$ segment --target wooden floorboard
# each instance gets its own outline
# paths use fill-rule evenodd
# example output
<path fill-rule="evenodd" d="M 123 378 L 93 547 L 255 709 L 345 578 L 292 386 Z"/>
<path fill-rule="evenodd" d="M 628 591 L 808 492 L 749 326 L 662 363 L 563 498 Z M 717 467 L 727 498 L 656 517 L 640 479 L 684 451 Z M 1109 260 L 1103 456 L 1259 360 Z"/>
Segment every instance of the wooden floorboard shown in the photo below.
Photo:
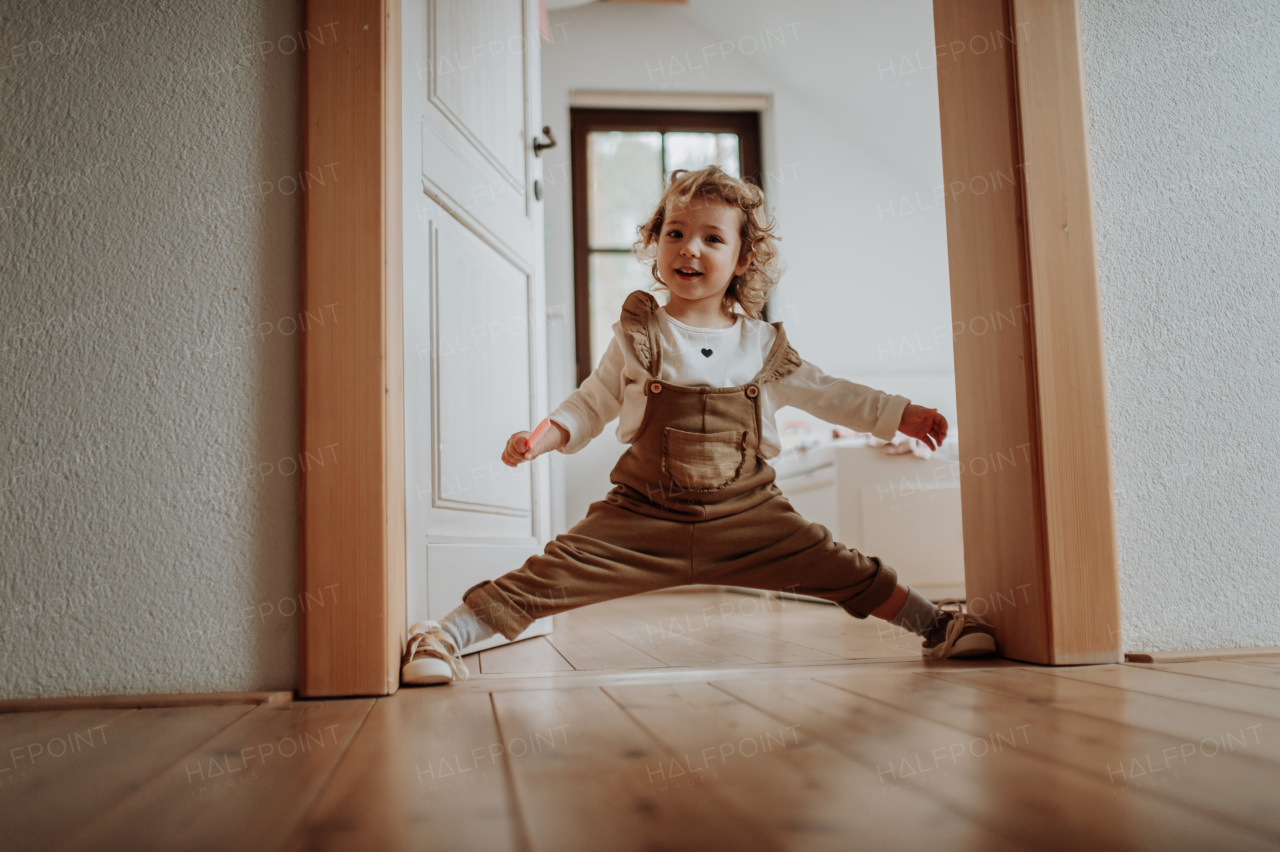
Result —
<path fill-rule="evenodd" d="M 560 623 L 569 622 L 578 630 L 598 630 L 672 666 L 704 666 L 737 663 L 837 659 L 863 659 L 886 658 L 919 654 L 920 638 L 878 619 L 854 619 L 838 607 L 826 604 L 721 591 L 679 595 L 652 593 L 617 600 L 558 616 Z"/>
<path fill-rule="evenodd" d="M 1208 752 L 1207 739 L 1215 739 L 1226 752 L 1242 739 L 1250 741 L 1248 747 L 1239 749 L 1257 758 L 1280 764 L 1280 738 L 1271 734 L 1276 728 L 1275 720 L 1265 717 L 1196 703 L 1129 691 L 1072 679 L 1043 677 L 1030 668 L 1016 667 L 1008 670 L 935 671 L 923 674 L 928 677 L 964 685 L 1117 723 L 1135 731 L 1150 731 L 1165 734 L 1181 741 L 1202 744 Z"/>
<path fill-rule="evenodd" d="M 284 843 L 307 810 L 373 704 L 372 698 L 259 705 L 165 768 L 89 823 L 65 848 L 71 850 L 135 850 L 141 847 L 173 849 L 277 849 Z M 146 843 L 140 842 L 140 831 L 145 833 Z"/>
<path fill-rule="evenodd" d="M 729 614 L 725 620 L 731 625 L 849 659 L 867 659 L 919 654 L 921 639 L 907 631 L 879 619 L 857 620 L 838 607 L 810 602 L 781 599 L 776 610 Z"/>
<path fill-rule="evenodd" d="M 978 750 L 1018 748 L 1103 781 L 1116 793 L 1144 792 L 1168 800 L 1193 811 L 1239 823 L 1271 837 L 1280 838 L 1280 808 L 1276 808 L 1276 788 L 1280 780 L 1280 767 L 1248 749 L 1260 740 L 1260 727 L 1242 728 L 1227 750 L 1216 737 L 1206 743 L 1132 727 L 1124 724 L 934 678 L 866 673 L 826 676 L 822 681 L 896 708 L 959 729 L 974 737 L 956 757 L 973 758 Z M 1023 672 L 1004 672 L 1013 679 Z"/>
<path fill-rule="evenodd" d="M 670 666 L 702 666 L 726 664 L 749 664 L 755 662 L 747 656 L 702 642 L 693 636 L 668 630 L 665 618 L 650 607 L 623 606 L 638 597 L 619 602 L 610 602 L 609 609 L 594 612 L 590 609 L 583 609 L 583 618 L 588 618 L 593 625 Z"/>
<path fill-rule="evenodd" d="M 823 603 L 699 587 L 694 590 L 670 590 L 614 600 L 556 616 L 553 634 L 465 656 L 472 673 L 485 674 L 634 669 L 693 666 L 697 667 L 913 657 L 919 654 L 920 638 L 877 619 L 856 620 L 837 607 Z"/>
<path fill-rule="evenodd" d="M 1013 662 L 1001 660 L 932 662 L 917 657 L 877 660 L 846 660 L 816 664 L 805 663 L 732 665 L 713 667 L 675 667 L 613 671 L 580 671 L 561 673 L 545 673 L 494 675 L 475 677 L 465 682 L 454 684 L 451 689 L 462 691 L 486 691 L 493 692 L 633 685 L 668 682 L 713 681 L 740 678 L 747 675 L 762 680 L 775 681 L 798 677 L 811 676 L 865 666 L 900 669 L 904 671 L 953 670 L 967 671 L 987 667 L 1017 666 Z"/>
<path fill-rule="evenodd" d="M 127 709 L 57 710 L 13 713 L 0 715 L 0 745 L 3 749 L 3 781 L 7 784 L 17 783 L 16 779 L 30 767 L 34 776 L 39 768 L 52 766 L 45 758 L 59 759 L 47 754 L 48 742 L 55 738 L 65 739 L 76 734 L 87 737 L 88 733 L 122 718 L 134 711 Z M 82 740 L 77 742 L 81 749 L 89 746 Z M 105 737 L 104 733 L 97 738 L 99 742 Z"/>
<path fill-rule="evenodd" d="M 557 624 L 556 629 L 545 638 L 577 670 L 603 670 L 648 669 L 666 667 L 665 663 L 613 635 L 589 625 L 579 625 L 575 622 L 573 626 Z"/>
<path fill-rule="evenodd" d="M 742 658 L 755 662 L 766 663 L 830 660 L 842 658 L 836 655 L 754 630 L 762 625 L 748 617 L 737 616 L 735 624 L 729 621 L 736 616 L 735 603 L 729 600 L 721 600 L 718 605 L 713 601 L 699 608 L 659 615 L 633 609 L 636 624 L 643 625 L 645 639 L 659 644 L 672 639 L 683 642 L 682 637 L 723 653 L 726 661 L 736 661 Z M 598 616 L 597 623 L 610 621 L 611 613 L 606 612 Z M 722 599 L 734 598 L 745 599 L 739 595 L 720 595 Z M 811 605 L 815 609 L 822 609 L 821 605 Z"/>
<path fill-rule="evenodd" d="M 81 710 L 33 714 L 19 714 L 19 720 L 36 723 L 23 732 L 0 724 L 0 743 L 18 774 L 0 793 L 0 800 L 22 801 L 22 807 L 0 807 L 0 837 L 8 838 L 3 848 L 28 851 L 55 849 L 97 815 L 254 707 L 243 705 L 176 707 L 134 710 Z"/>
<path fill-rule="evenodd" d="M 1233 659 L 1232 662 L 1240 664 L 1271 668 L 1280 668 L 1280 657 L 1248 657 L 1244 658 Z"/>
<path fill-rule="evenodd" d="M 860 847 L 887 849 L 927 848 L 944 836 L 948 848 L 958 850 L 1012 850 L 1018 847 L 933 801 L 911 796 L 886 795 L 874 772 L 811 736 L 803 725 L 783 721 L 740 700 L 730 692 L 703 682 L 669 685 L 614 687 L 606 691 L 673 755 L 648 767 L 657 795 L 680 796 L 692 788 L 708 790 L 741 812 L 754 814 L 772 843 L 784 849 L 847 850 L 853 837 Z M 773 685 L 786 693 L 797 683 L 790 679 Z"/>
<path fill-rule="evenodd" d="M 846 659 L 842 656 L 777 637 L 773 637 L 744 628 L 726 625 L 708 633 L 717 646 L 727 648 L 737 648 L 738 652 L 759 663 L 812 662 Z"/>
<path fill-rule="evenodd" d="M 463 693 L 446 688 L 406 689 L 378 700 L 317 801 L 291 839 L 290 850 L 372 850 L 481 849 L 499 852 L 521 849 L 520 833 L 505 767 L 507 745 L 498 730 L 488 693 Z"/>
<path fill-rule="evenodd" d="M 553 852 L 610 850 L 701 849 L 780 849 L 762 841 L 761 831 L 752 814 L 733 810 L 700 786 L 687 787 L 678 795 L 660 795 L 653 785 L 652 768 L 671 756 L 599 689 L 590 688 L 524 693 L 497 693 L 493 697 L 504 740 L 521 739 L 530 746 L 520 754 L 510 751 L 508 763 L 531 850 Z"/>
<path fill-rule="evenodd" d="M 1010 731 L 994 728 L 977 738 L 951 724 L 942 724 L 825 683 L 810 680 L 788 683 L 784 691 L 753 681 L 719 683 L 718 687 L 823 741 L 869 768 L 892 790 L 932 798 L 963 815 L 968 820 L 1031 850 L 1078 850 L 1082 848 L 1174 848 L 1275 849 L 1272 842 L 1253 831 L 1140 794 L 1118 795 L 1106 781 L 1059 765 L 1025 749 L 1001 744 Z"/>
<path fill-rule="evenodd" d="M 472 678 L 446 687 L 404 688 L 390 697 L 258 705 L 52 710 L 0 714 L 0 849 L 479 850 L 501 852 L 613 850 L 1073 849 L 1280 849 L 1280 700 L 1280 655 L 1051 669 L 998 659 L 938 662 L 921 658 L 918 638 L 873 619 L 855 620 L 835 606 L 702 589 L 624 599 L 558 616 L 553 634 L 471 655 Z"/>
<path fill-rule="evenodd" d="M 75 775 L 76 768 L 93 752 L 109 749 L 118 742 L 111 727 L 135 711 L 126 709 L 100 709 L 96 710 L 55 710 L 11 713 L 0 717 L 0 836 L 17 849 L 34 850 L 50 848 L 86 819 L 93 806 L 67 816 L 67 804 L 75 805 L 75 801 L 61 802 L 55 791 Z"/>
<path fill-rule="evenodd" d="M 1280 668 L 1242 665 L 1237 659 L 1229 661 L 1201 661 L 1177 663 L 1155 664 L 1146 667 L 1156 670 L 1208 678 L 1275 689 L 1280 689 Z"/>
<path fill-rule="evenodd" d="M 1043 668 L 1031 669 L 1037 673 L 1047 676 L 1080 680 L 1168 698 L 1187 700 L 1212 706 L 1280 719 L 1280 701 L 1273 690 L 1268 688 L 1157 670 L 1142 664 L 1118 664 L 1099 666 Z"/>
<path fill-rule="evenodd" d="M 479 672 L 484 674 L 536 671 L 571 671 L 575 669 L 544 636 L 539 636 L 479 652 Z"/>
<path fill-rule="evenodd" d="M 653 611 L 653 601 L 663 599 L 655 596 L 641 596 L 609 604 L 621 607 L 644 622 L 646 634 L 656 637 L 686 636 L 708 646 L 761 663 L 826 660 L 842 657 L 795 641 L 808 626 L 837 618 L 841 622 L 853 620 L 828 605 L 722 591 L 674 597 L 669 605 L 664 601 L 658 613 Z M 786 638 L 774 635 L 770 628 L 772 617 L 785 608 L 794 608 L 807 614 L 811 619 Z M 596 617 L 598 621 L 609 619 L 610 611 L 602 608 Z"/>

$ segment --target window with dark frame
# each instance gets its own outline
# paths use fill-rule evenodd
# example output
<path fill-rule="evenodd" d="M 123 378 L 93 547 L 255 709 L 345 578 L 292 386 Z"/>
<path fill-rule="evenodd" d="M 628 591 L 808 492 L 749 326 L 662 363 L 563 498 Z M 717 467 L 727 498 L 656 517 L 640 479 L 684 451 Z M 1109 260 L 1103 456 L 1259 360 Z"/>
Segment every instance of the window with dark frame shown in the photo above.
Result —
<path fill-rule="evenodd" d="M 602 356 L 626 295 L 637 289 L 648 289 L 654 283 L 648 266 L 637 261 L 631 249 L 638 236 L 637 227 L 646 221 L 674 169 L 696 170 L 715 163 L 730 174 L 761 186 L 759 114 L 755 112 L 719 112 L 572 108 L 571 113 L 571 143 L 577 384 L 585 380 Z"/>

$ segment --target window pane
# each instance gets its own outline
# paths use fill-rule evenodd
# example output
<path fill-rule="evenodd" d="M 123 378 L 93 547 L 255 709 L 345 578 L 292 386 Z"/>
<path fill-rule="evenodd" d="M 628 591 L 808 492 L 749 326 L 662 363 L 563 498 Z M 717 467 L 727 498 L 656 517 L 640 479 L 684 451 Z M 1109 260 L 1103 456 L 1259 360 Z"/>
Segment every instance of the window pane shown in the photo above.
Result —
<path fill-rule="evenodd" d="M 740 177 L 739 142 L 737 135 L 729 133 L 702 133 L 670 132 L 665 135 L 666 155 L 665 170 L 667 174 L 676 169 L 698 170 L 712 164 L 718 165 L 731 176 Z"/>
<path fill-rule="evenodd" d="M 724 133 L 717 135 L 718 155 L 717 163 L 730 175 L 736 178 L 741 178 L 739 139 L 736 134 Z"/>
<path fill-rule="evenodd" d="M 655 206 L 662 189 L 661 150 L 661 134 L 657 132 L 592 131 L 587 134 L 587 173 L 590 186 L 588 196 L 589 248 L 630 248 L 637 237 L 637 228 L 645 222 Z"/>
<path fill-rule="evenodd" d="M 597 365 L 613 336 L 611 327 L 618 321 L 623 303 L 628 295 L 634 290 L 648 290 L 654 283 L 649 267 L 630 253 L 599 252 L 589 255 L 590 293 L 591 370 Z M 662 294 L 655 294 L 661 303 L 665 301 Z"/>

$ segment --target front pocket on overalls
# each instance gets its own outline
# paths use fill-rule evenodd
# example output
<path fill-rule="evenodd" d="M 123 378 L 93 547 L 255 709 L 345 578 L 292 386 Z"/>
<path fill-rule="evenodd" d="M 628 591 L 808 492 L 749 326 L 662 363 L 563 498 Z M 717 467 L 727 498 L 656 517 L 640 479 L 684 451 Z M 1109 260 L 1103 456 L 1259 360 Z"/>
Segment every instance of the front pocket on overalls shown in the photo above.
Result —
<path fill-rule="evenodd" d="M 679 487 L 690 490 L 714 490 L 722 487 L 739 478 L 745 460 L 746 431 L 728 431 L 712 433 L 693 433 L 666 426 L 664 433 L 663 470 Z"/>

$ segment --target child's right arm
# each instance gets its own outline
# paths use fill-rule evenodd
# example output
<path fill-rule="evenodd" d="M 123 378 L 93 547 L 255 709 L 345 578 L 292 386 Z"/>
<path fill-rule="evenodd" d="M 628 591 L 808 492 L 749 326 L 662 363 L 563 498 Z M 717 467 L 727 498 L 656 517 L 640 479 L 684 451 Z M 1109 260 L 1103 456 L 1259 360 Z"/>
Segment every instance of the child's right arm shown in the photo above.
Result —
<path fill-rule="evenodd" d="M 531 433 L 527 431 L 514 433 L 507 443 L 502 456 L 504 463 L 514 466 L 556 449 L 569 453 L 577 452 L 601 432 L 606 425 L 618 416 L 622 406 L 624 353 L 615 334 L 596 368 L 576 391 L 548 416 L 553 426 L 530 448 L 525 441 Z"/>
<path fill-rule="evenodd" d="M 502 455 L 502 461 L 510 467 L 515 467 L 523 461 L 529 461 L 545 453 L 562 447 L 569 442 L 569 432 L 552 420 L 549 428 L 530 444 L 528 440 L 533 433 L 525 431 L 515 433 L 509 439 Z"/>

